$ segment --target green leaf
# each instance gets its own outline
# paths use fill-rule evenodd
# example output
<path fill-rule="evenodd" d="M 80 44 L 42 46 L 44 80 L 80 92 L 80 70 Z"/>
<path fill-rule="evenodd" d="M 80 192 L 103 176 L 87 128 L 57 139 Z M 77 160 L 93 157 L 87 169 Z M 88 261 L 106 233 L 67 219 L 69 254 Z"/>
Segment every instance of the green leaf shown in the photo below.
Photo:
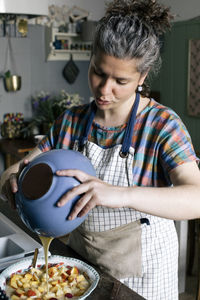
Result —
<path fill-rule="evenodd" d="M 5 75 L 5 78 L 7 78 L 11 77 L 11 73 L 9 69 L 8 71 L 6 71 L 4 75 Z"/>

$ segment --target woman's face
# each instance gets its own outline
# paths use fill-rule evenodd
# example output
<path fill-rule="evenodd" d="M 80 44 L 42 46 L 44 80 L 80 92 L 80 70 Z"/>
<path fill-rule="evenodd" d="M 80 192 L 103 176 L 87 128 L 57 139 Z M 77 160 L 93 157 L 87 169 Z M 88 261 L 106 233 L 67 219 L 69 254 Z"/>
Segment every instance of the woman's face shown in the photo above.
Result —
<path fill-rule="evenodd" d="M 122 104 L 126 104 L 132 106 L 135 98 L 135 92 L 138 85 L 142 85 L 146 75 L 142 76 L 136 69 L 136 59 L 121 59 L 110 56 L 102 52 L 98 51 L 97 54 L 93 55 L 90 62 L 89 71 L 88 75 L 90 88 L 95 100 L 97 107 L 102 110 L 112 109 L 119 108 Z"/>

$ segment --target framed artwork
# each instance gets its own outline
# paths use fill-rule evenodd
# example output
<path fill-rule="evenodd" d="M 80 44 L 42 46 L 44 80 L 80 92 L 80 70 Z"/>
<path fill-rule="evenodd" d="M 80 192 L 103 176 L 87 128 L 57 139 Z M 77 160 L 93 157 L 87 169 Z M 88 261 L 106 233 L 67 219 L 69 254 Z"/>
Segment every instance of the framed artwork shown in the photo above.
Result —
<path fill-rule="evenodd" d="M 200 117 L 200 39 L 193 39 L 189 41 L 189 53 L 188 80 L 188 88 L 187 107 L 187 111 L 190 116 Z"/>

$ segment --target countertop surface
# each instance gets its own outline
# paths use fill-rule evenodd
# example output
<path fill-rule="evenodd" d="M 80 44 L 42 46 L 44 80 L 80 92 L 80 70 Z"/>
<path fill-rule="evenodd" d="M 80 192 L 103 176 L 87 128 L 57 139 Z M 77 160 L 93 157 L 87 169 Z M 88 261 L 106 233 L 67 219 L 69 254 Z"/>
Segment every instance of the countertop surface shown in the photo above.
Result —
<path fill-rule="evenodd" d="M 114 300 L 125 300 L 125 299 L 129 300 L 133 299 L 134 300 L 140 300 L 145 299 L 121 283 L 116 279 L 109 275 L 100 271 L 96 266 L 92 266 L 96 269 L 100 276 L 100 280 L 97 287 L 91 294 L 87 299 L 90 300 L 105 300 L 109 299 Z M 34 239 L 41 244 L 39 237 L 25 226 L 18 215 L 17 211 L 10 208 L 9 204 L 0 200 L 0 211 L 7 217 Z M 58 239 L 54 239 L 51 244 L 49 250 L 52 255 L 61 255 L 67 257 L 73 257 L 81 260 L 87 262 L 69 247 L 62 242 Z"/>

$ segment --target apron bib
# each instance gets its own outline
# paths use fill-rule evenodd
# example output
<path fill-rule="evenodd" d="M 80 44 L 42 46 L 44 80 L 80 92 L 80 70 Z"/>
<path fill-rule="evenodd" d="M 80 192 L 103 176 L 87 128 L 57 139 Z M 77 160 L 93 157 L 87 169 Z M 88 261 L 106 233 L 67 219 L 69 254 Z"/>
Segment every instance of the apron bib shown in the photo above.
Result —
<path fill-rule="evenodd" d="M 67 244 L 88 261 L 97 266 L 102 270 L 112 275 L 144 297 L 149 300 L 178 300 L 176 272 L 177 274 L 177 238 L 174 226 L 173 221 L 160 218 L 143 213 L 130 208 L 111 208 L 100 206 L 96 206 L 88 215 L 85 221 L 75 230 L 70 235 Z M 117 145 L 111 148 L 104 149 L 93 143 L 88 141 L 88 137 L 96 111 L 95 103 L 92 103 L 92 113 L 89 118 L 83 137 L 74 143 L 73 150 L 79 151 L 89 158 L 95 169 L 97 177 L 110 184 L 120 186 L 133 186 L 133 174 L 132 170 L 134 157 L 134 150 L 131 146 L 134 125 L 140 96 L 136 93 L 136 98 L 129 121 L 126 128 L 122 145 Z M 163 272 L 168 272 L 170 263 L 170 271 L 173 276 L 169 274 L 169 284 L 166 278 L 159 282 Z M 166 251 L 159 251 L 163 244 L 166 244 Z M 154 259 L 155 251 L 159 256 Z M 170 231 L 171 238 L 166 237 Z"/>
<path fill-rule="evenodd" d="M 98 265 L 102 271 L 107 272 L 118 279 L 128 277 L 141 276 L 142 272 L 141 251 L 141 229 L 140 220 L 137 221 L 131 209 L 127 208 L 119 208 L 115 209 L 100 206 L 96 206 L 89 214 L 84 223 L 71 234 L 69 238 L 69 245 L 85 258 L 90 260 L 94 265 Z M 134 157 L 134 149 L 130 147 L 131 143 L 136 114 L 139 102 L 139 94 L 137 94 L 135 103 L 134 103 L 131 116 L 126 129 L 123 144 L 107 149 L 103 149 L 97 145 L 87 140 L 88 136 L 95 113 L 95 107 L 91 117 L 88 121 L 88 125 L 81 141 L 75 142 L 74 146 L 74 150 L 79 150 L 90 159 L 96 171 L 98 178 L 110 184 L 120 186 L 131 186 L 133 181 L 132 169 Z M 119 261 L 123 263 L 123 268 L 120 266 Z"/>

